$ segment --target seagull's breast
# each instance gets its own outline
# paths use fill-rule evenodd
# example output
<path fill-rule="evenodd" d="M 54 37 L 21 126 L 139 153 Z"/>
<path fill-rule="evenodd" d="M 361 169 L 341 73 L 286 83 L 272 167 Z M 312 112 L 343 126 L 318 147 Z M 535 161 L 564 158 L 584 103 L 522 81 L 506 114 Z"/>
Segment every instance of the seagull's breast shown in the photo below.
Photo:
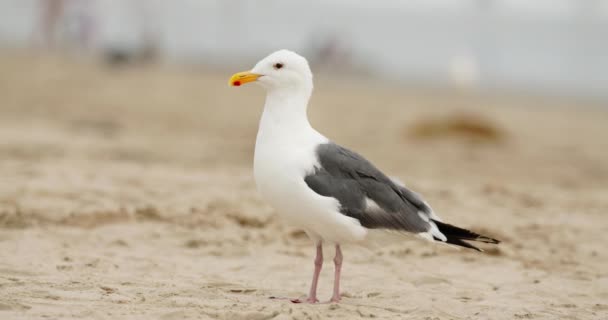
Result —
<path fill-rule="evenodd" d="M 304 181 L 304 176 L 318 165 L 315 149 L 323 141 L 321 137 L 310 136 L 303 139 L 294 137 L 290 139 L 283 135 L 268 135 L 260 129 L 256 143 L 254 159 L 254 175 L 258 189 L 264 198 L 279 209 L 301 204 L 307 194 L 313 191 L 308 188 Z"/>

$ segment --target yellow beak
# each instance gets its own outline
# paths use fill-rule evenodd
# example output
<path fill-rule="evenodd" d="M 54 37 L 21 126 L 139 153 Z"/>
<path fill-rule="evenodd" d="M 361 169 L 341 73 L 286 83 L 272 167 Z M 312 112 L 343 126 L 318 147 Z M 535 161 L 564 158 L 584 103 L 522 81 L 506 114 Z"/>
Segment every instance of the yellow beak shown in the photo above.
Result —
<path fill-rule="evenodd" d="M 240 72 L 235 74 L 231 77 L 229 81 L 229 85 L 234 86 L 239 86 L 246 83 L 256 81 L 261 75 L 253 73 L 252 73 L 248 71 L 244 72 Z"/>

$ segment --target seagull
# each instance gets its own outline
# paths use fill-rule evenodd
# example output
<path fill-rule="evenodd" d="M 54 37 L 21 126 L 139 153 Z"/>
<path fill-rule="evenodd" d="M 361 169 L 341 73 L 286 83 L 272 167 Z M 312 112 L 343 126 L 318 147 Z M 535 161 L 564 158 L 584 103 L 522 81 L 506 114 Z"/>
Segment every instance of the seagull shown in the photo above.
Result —
<path fill-rule="evenodd" d="M 291 51 L 279 49 L 259 62 L 249 71 L 236 73 L 229 79 L 229 85 L 238 86 L 254 82 L 266 89 L 266 99 L 256 139 L 254 159 L 254 176 L 257 187 L 263 198 L 272 205 L 286 222 L 304 231 L 316 246 L 313 277 L 307 300 L 291 299 L 295 302 L 317 303 L 317 285 L 323 262 L 323 244 L 335 245 L 334 263 L 335 267 L 333 294 L 329 302 L 340 302 L 340 277 L 343 257 L 340 245 L 364 240 L 371 229 L 378 229 L 415 234 L 428 240 L 483 251 L 464 240 L 498 244 L 498 240 L 443 222 L 420 195 L 410 190 L 398 181 L 390 178 L 359 154 L 335 143 L 314 129 L 309 122 L 307 115 L 308 102 L 313 90 L 313 76 L 306 58 Z"/>

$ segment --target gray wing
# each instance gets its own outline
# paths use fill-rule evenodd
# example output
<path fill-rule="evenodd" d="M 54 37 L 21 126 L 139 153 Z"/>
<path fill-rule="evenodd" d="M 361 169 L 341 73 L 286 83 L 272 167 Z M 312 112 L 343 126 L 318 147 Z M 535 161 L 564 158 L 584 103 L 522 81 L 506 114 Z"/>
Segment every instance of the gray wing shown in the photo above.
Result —
<path fill-rule="evenodd" d="M 320 166 L 305 177 L 305 181 L 310 188 L 320 195 L 336 198 L 340 202 L 341 208 L 341 213 L 359 220 L 362 226 L 373 229 L 380 228 L 418 233 L 428 231 L 431 227 L 428 219 L 432 214 L 430 207 L 415 193 L 402 186 L 399 186 L 359 154 L 333 143 L 318 145 L 316 150 Z M 377 205 L 370 205 L 370 200 Z M 421 215 L 428 217 L 425 220 Z"/>

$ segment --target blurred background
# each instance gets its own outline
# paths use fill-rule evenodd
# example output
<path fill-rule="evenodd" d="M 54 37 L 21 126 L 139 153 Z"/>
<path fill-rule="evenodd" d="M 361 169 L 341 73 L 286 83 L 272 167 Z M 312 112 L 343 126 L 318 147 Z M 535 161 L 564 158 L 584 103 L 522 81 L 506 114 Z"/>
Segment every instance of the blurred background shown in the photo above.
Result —
<path fill-rule="evenodd" d="M 308 56 L 318 70 L 337 69 L 385 79 L 393 79 L 417 85 L 448 87 L 465 87 L 512 92 L 607 99 L 608 67 L 608 2 L 603 0 L 545 0 L 533 1 L 507 0 L 455 0 L 409 1 L 383 0 L 374 2 L 364 1 L 289 1 L 267 0 L 254 2 L 243 0 L 216 1 L 106 0 L 3 0 L 0 4 L 0 40 L 3 47 L 68 50 L 79 53 L 103 53 L 108 60 L 155 59 L 176 63 L 198 64 L 213 67 L 225 67 L 241 61 L 253 61 L 279 48 L 289 48 Z"/>
<path fill-rule="evenodd" d="M 127 315 L 167 319 L 202 318 L 241 319 L 269 319 L 283 312 L 294 318 L 395 318 L 403 314 L 432 319 L 603 319 L 608 309 L 608 256 L 605 249 L 608 233 L 608 0 L 326 0 L 295 1 L 277 0 L 0 0 L 0 301 L 0 317 L 113 319 Z M 345 248 L 344 303 L 339 306 L 309 309 L 268 301 L 268 296 L 295 296 L 306 293 L 314 254 L 306 235 L 283 224 L 257 193 L 252 175 L 253 146 L 264 101 L 264 90 L 254 85 L 232 88 L 226 83 L 232 73 L 247 70 L 269 53 L 286 47 L 308 57 L 315 75 L 315 89 L 308 114 L 313 126 L 336 142 L 356 150 L 423 196 L 444 219 L 504 241 L 482 255 L 411 241 L 386 243 L 371 251 Z M 321 295 L 329 295 L 332 267 L 323 269 Z"/>

